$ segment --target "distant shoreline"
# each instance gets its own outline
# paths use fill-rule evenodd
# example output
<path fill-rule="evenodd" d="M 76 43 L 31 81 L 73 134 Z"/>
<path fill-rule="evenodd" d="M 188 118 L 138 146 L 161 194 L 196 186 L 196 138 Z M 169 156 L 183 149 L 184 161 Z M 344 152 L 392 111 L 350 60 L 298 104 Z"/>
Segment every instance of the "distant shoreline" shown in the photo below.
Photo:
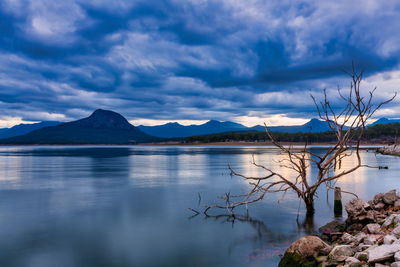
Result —
<path fill-rule="evenodd" d="M 203 142 L 194 142 L 188 143 L 177 141 L 178 142 L 170 141 L 171 142 L 150 143 L 128 144 L 0 144 L 0 147 L 23 146 L 84 146 L 133 146 L 131 147 L 138 146 L 273 146 L 272 142 L 211 142 L 207 143 Z M 316 142 L 314 143 L 309 143 L 308 146 L 326 146 L 333 145 L 336 143 L 320 142 Z M 379 143 L 370 143 L 366 142 L 361 144 L 363 146 L 382 147 L 387 146 L 387 144 Z M 304 146 L 304 142 L 280 142 L 280 144 L 285 145 Z"/>
<path fill-rule="evenodd" d="M 160 143 L 149 143 L 139 144 L 137 145 L 152 146 L 178 146 L 176 145 L 183 146 L 244 146 L 242 145 L 249 146 L 272 146 L 274 145 L 270 142 L 211 142 L 207 143 L 203 142 L 193 142 L 189 143 L 177 142 L 164 142 Z M 371 143 L 367 142 L 360 145 L 365 146 L 367 146 L 382 147 L 388 144 L 376 143 Z M 304 146 L 304 142 L 280 142 L 280 144 L 285 145 L 289 145 Z M 336 143 L 320 142 L 317 142 L 308 144 L 310 147 L 310 145 L 319 146 L 319 145 L 324 146 L 333 145 Z"/>

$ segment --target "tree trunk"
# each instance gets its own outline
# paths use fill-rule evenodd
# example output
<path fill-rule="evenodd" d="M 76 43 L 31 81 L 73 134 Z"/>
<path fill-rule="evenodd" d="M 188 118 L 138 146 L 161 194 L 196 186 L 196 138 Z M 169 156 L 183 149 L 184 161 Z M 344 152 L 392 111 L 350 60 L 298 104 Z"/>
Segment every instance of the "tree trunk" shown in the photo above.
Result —
<path fill-rule="evenodd" d="M 306 215 L 309 216 L 313 216 L 315 212 L 314 205 L 314 203 L 313 194 L 308 194 L 303 198 L 306 208 Z"/>

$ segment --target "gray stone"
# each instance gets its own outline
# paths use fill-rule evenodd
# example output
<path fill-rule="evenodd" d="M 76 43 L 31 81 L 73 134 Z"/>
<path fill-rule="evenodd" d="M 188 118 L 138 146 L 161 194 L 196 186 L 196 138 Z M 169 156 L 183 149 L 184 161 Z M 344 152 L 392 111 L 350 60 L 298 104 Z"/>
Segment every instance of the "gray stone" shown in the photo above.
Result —
<path fill-rule="evenodd" d="M 345 224 L 342 223 L 338 221 L 334 220 L 319 228 L 319 232 L 325 234 L 329 234 L 335 232 L 343 232 L 345 229 Z"/>
<path fill-rule="evenodd" d="M 397 238 L 395 236 L 391 235 L 386 235 L 384 238 L 384 244 L 388 245 L 392 244 L 397 241 Z"/>
<path fill-rule="evenodd" d="M 341 236 L 341 241 L 345 244 L 351 244 L 349 243 L 357 242 L 357 238 L 356 240 L 355 236 L 353 236 L 348 233 L 344 233 L 342 237 Z"/>
<path fill-rule="evenodd" d="M 373 234 L 379 234 L 381 232 L 380 229 L 380 225 L 378 224 L 369 224 L 365 226 L 367 227 L 366 228 L 368 232 L 368 233 Z"/>
<path fill-rule="evenodd" d="M 316 256 L 321 253 L 321 254 L 326 255 L 330 252 L 332 248 L 318 237 L 316 236 L 304 236 L 299 239 L 290 245 L 286 251 L 287 252 L 295 252 L 302 256 L 308 257 L 311 256 Z"/>
<path fill-rule="evenodd" d="M 400 261 L 400 252 L 399 251 L 395 253 L 394 256 L 395 261 Z"/>
<path fill-rule="evenodd" d="M 393 205 L 394 203 L 397 199 L 396 190 L 394 190 L 396 189 L 392 190 L 384 194 L 382 200 L 383 198 L 383 202 L 389 205 Z"/>
<path fill-rule="evenodd" d="M 386 260 L 388 260 L 392 258 L 396 252 L 400 250 L 400 246 L 399 244 L 385 245 L 386 244 L 369 249 L 368 250 L 368 263 L 373 263 L 380 262 Z"/>
<path fill-rule="evenodd" d="M 331 251 L 328 256 L 329 259 L 333 261 L 344 261 L 345 259 L 354 255 L 354 252 L 351 246 L 349 245 L 338 245 L 340 246 L 335 246 Z"/>
<path fill-rule="evenodd" d="M 383 201 L 383 197 L 384 195 L 383 193 L 379 193 L 375 195 L 373 200 L 374 204 L 376 204 Z"/>
<path fill-rule="evenodd" d="M 367 235 L 363 232 L 361 232 L 357 234 L 354 236 L 354 239 L 358 242 L 356 243 L 361 243 Z"/>
<path fill-rule="evenodd" d="M 390 216 L 386 217 L 386 218 L 383 223 L 382 225 L 383 227 L 387 227 L 393 223 L 396 216 L 395 214 L 391 214 Z"/>
<path fill-rule="evenodd" d="M 399 208 L 400 206 L 400 200 L 396 200 L 394 204 L 394 208 L 395 207 Z"/>
<path fill-rule="evenodd" d="M 373 245 L 376 241 L 376 237 L 372 235 L 367 235 L 367 237 L 365 237 L 363 242 L 364 242 L 365 245 Z"/>
<path fill-rule="evenodd" d="M 374 265 L 376 266 L 374 267 L 387 267 L 387 265 L 382 264 L 378 263 Z"/>
<path fill-rule="evenodd" d="M 346 265 L 348 265 L 350 267 L 358 267 L 362 266 L 362 263 L 356 258 L 352 257 L 348 257 L 345 261 Z"/>
<path fill-rule="evenodd" d="M 279 264 L 279 266 L 300 266 L 307 262 L 311 263 L 309 258 L 313 259 L 313 264 L 316 264 L 316 257 L 319 255 L 326 255 L 330 252 L 332 248 L 318 237 L 316 236 L 304 236 L 299 239 L 293 243 L 288 247 Z"/>
<path fill-rule="evenodd" d="M 368 261 L 368 253 L 363 251 L 362 252 L 358 252 L 353 256 L 356 258 L 361 261 Z"/>
<path fill-rule="evenodd" d="M 366 250 L 370 248 L 372 245 L 367 245 L 363 243 L 362 243 L 358 245 L 356 249 L 357 251 L 361 252 Z"/>
<path fill-rule="evenodd" d="M 374 204 L 374 209 L 378 210 L 382 210 L 385 206 L 386 205 L 382 202 L 378 202 L 380 203 Z"/>
<path fill-rule="evenodd" d="M 348 214 L 348 217 L 351 219 L 355 219 L 360 216 L 366 214 L 366 211 L 364 207 L 366 204 L 366 202 L 364 200 L 357 198 L 350 200 L 345 206 L 345 209 Z"/>
<path fill-rule="evenodd" d="M 400 225 L 396 227 L 392 230 L 391 234 L 395 236 L 396 238 L 400 238 Z"/>
<path fill-rule="evenodd" d="M 389 266 L 394 267 L 400 267 L 400 261 L 396 261 L 398 262 L 394 262 Z"/>

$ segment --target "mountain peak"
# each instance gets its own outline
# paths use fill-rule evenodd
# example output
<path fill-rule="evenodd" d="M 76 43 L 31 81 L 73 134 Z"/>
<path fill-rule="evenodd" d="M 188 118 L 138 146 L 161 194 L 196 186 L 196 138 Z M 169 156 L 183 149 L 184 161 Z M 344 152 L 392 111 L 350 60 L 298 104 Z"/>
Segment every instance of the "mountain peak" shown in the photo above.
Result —
<path fill-rule="evenodd" d="M 97 128 L 105 127 L 107 128 L 130 129 L 134 127 L 134 126 L 129 123 L 123 116 L 118 113 L 109 110 L 97 109 L 88 117 L 77 121 L 75 123 L 81 126 Z"/>

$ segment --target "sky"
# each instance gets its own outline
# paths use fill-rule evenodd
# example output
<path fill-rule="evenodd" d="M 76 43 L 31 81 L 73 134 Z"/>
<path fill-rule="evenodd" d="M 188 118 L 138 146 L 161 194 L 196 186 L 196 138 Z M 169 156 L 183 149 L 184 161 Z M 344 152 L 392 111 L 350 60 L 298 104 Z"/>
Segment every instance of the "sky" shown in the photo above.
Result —
<path fill-rule="evenodd" d="M 400 1 L 374 1 L 294 1 L 220 0 L 216 1 L 196 0 L 137 1 L 127 0 L 1 0 L 0 6 L 0 127 L 7 127 L 20 123 L 48 120 L 69 121 L 88 116 L 96 109 L 101 108 L 119 112 L 135 125 L 152 125 L 175 121 L 185 124 L 198 124 L 211 119 L 235 121 L 250 126 L 266 122 L 271 125 L 301 124 L 317 116 L 310 94 L 320 98 L 325 87 L 334 105 L 341 107 L 336 93 L 338 87 L 345 91 L 351 82 L 342 69 L 349 70 L 353 61 L 357 68 L 365 70 L 365 79 L 361 87 L 367 92 L 376 86 L 375 100 L 381 101 L 390 97 L 400 89 Z M 394 101 L 380 110 L 375 117 L 400 118 L 400 100 L 398 96 Z"/>

